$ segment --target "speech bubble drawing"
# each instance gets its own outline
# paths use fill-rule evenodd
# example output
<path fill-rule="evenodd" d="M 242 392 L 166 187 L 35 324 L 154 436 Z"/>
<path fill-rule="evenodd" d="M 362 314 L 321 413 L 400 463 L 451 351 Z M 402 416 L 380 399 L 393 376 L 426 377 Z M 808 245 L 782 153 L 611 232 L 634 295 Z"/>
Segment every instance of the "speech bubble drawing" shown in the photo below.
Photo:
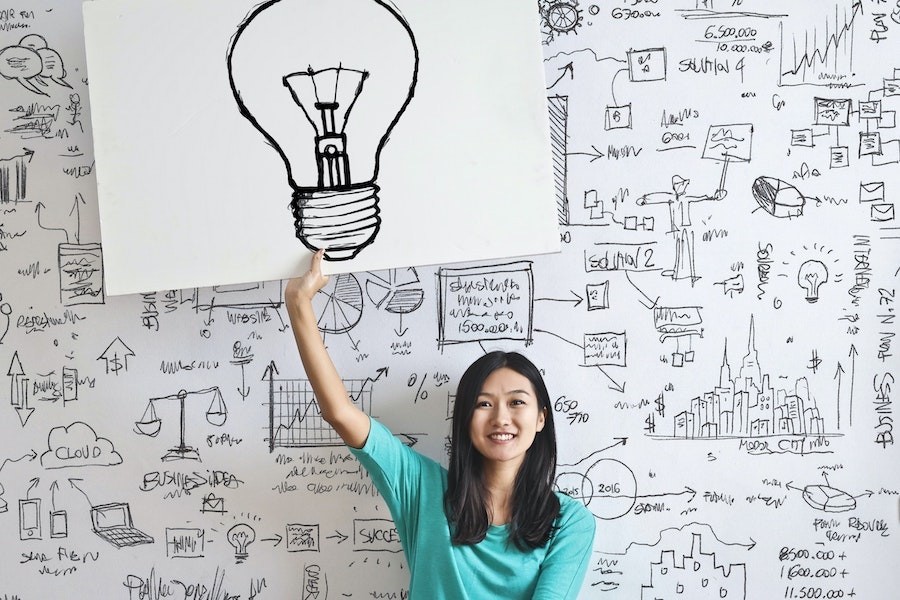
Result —
<path fill-rule="evenodd" d="M 40 56 L 35 50 L 20 46 L 9 46 L 0 51 L 0 72 L 6 79 L 25 79 L 33 77 L 40 74 L 43 68 L 43 64 Z"/>
<path fill-rule="evenodd" d="M 48 48 L 44 48 L 36 50 L 42 61 L 42 69 L 39 77 L 47 78 L 58 84 L 71 89 L 71 85 L 64 81 L 66 73 L 61 56 L 55 50 Z"/>
<path fill-rule="evenodd" d="M 62 58 L 58 52 L 48 47 L 46 40 L 42 36 L 35 34 L 24 36 L 17 45 L 9 46 L 0 50 L 0 73 L 5 79 L 18 81 L 25 89 L 46 96 L 50 95 L 38 86 L 47 87 L 46 79 L 57 84 L 72 89 L 70 85 L 64 79 L 66 74 Z"/>
<path fill-rule="evenodd" d="M 35 50 L 43 49 L 44 48 L 48 48 L 47 40 L 42 36 L 37 34 L 31 34 L 23 37 L 19 42 L 18 46 L 29 48 Z"/>

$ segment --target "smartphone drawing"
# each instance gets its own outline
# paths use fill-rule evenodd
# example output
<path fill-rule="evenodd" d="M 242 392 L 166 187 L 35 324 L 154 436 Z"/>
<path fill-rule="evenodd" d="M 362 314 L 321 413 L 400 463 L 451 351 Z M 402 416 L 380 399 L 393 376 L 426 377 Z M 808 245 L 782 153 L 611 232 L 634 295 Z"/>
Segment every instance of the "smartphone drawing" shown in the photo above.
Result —
<path fill-rule="evenodd" d="M 63 510 L 59 510 L 50 512 L 50 538 L 64 538 L 68 536 L 67 513 Z"/>
<path fill-rule="evenodd" d="M 19 499 L 19 532 L 21 540 L 27 540 L 42 539 L 41 530 L 40 509 L 41 503 L 40 499 Z"/>

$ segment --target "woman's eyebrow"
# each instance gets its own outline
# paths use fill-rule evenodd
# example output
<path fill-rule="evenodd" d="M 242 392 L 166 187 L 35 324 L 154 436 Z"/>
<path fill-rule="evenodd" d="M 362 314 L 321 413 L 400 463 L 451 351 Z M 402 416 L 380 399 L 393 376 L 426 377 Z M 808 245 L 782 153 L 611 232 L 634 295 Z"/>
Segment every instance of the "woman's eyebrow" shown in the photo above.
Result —
<path fill-rule="evenodd" d="M 527 390 L 523 389 L 513 389 L 503 393 L 503 395 L 521 394 L 532 395 Z M 494 397 L 497 395 L 490 392 L 484 391 L 478 392 L 478 396 L 483 396 Z"/>

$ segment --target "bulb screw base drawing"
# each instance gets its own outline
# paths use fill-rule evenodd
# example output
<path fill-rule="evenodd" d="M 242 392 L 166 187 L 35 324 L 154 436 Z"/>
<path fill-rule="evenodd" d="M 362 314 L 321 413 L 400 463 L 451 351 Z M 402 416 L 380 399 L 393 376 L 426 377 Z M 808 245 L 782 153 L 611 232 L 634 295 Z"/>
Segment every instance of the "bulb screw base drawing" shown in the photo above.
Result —
<path fill-rule="evenodd" d="M 325 260 L 340 261 L 352 259 L 365 247 L 374 241 L 381 223 L 377 194 L 380 188 L 371 182 L 350 188 L 328 189 L 296 188 L 290 206 L 295 219 L 295 234 L 305 246 L 313 251 L 325 248 Z"/>

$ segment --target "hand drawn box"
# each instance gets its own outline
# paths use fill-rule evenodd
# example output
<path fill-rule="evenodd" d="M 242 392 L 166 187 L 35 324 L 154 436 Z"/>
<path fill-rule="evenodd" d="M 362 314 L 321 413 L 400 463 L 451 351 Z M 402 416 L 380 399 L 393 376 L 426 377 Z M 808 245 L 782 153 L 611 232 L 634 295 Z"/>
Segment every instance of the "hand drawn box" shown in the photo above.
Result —
<path fill-rule="evenodd" d="M 58 248 L 58 256 L 60 279 L 60 300 L 64 306 L 70 306 L 86 304 L 105 304 L 103 281 L 103 256 L 100 244 L 60 244 Z"/>
<path fill-rule="evenodd" d="M 288 523 L 286 526 L 286 548 L 288 552 L 319 552 L 320 548 L 320 532 L 318 524 L 306 524 Z"/>
<path fill-rule="evenodd" d="M 532 338 L 533 278 L 530 260 L 471 268 L 443 268 L 438 271 L 439 291 L 439 344 L 449 344 L 495 340 L 512 340 L 530 342 Z"/>
<path fill-rule="evenodd" d="M 584 366 L 626 366 L 626 342 L 625 333 L 605 332 L 607 333 L 590 333 L 584 335 Z"/>

